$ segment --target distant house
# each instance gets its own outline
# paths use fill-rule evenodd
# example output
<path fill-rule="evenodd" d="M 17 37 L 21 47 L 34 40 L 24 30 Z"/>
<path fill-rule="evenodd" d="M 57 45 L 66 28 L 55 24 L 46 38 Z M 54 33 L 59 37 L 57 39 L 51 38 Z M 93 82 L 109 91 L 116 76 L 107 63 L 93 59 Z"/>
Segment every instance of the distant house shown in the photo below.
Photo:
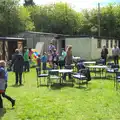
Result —
<path fill-rule="evenodd" d="M 92 60 L 97 59 L 101 57 L 101 50 L 104 44 L 108 49 L 109 53 L 108 57 L 109 56 L 113 55 L 112 54 L 112 49 L 115 43 L 116 44 L 118 45 L 116 46 L 120 46 L 119 41 L 114 39 L 110 39 L 100 38 L 100 39 L 92 37 L 86 36 L 67 36 L 66 35 L 65 40 L 66 45 L 72 45 L 72 51 L 74 56 L 78 56 L 84 59 L 88 60 Z"/>

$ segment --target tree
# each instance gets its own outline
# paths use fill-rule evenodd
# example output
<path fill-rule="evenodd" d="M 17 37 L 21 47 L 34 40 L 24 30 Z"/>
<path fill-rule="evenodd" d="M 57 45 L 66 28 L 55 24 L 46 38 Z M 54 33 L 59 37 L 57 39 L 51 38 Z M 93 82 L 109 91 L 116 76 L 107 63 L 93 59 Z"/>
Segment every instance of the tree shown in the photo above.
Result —
<path fill-rule="evenodd" d="M 28 11 L 24 8 L 19 6 L 18 1 L 19 0 L 1 0 L 0 3 L 0 36 L 8 36 L 12 34 L 15 34 L 19 32 L 22 32 L 26 30 L 34 30 L 34 25 L 30 17 L 30 15 Z"/>

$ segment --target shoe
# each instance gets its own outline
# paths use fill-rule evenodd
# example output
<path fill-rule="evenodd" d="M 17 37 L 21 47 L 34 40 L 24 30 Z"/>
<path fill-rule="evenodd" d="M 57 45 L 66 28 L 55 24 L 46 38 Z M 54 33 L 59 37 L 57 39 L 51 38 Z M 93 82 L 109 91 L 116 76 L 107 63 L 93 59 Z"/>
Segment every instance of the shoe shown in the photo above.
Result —
<path fill-rule="evenodd" d="M 12 103 L 12 107 L 16 106 L 15 105 L 15 100 L 13 100 Z"/>

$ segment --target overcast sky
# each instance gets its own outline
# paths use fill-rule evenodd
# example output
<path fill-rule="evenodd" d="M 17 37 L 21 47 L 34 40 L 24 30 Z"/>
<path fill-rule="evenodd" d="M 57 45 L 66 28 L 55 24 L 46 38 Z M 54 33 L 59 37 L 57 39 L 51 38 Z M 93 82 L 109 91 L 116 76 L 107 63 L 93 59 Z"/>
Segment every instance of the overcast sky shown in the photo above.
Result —
<path fill-rule="evenodd" d="M 35 3 L 36 4 L 44 5 L 47 4 L 59 2 L 61 1 L 62 2 L 66 2 L 71 5 L 71 7 L 75 9 L 77 11 L 81 11 L 83 9 L 87 8 L 88 9 L 92 8 L 97 7 L 98 2 L 100 2 L 102 7 L 103 6 L 104 6 L 111 2 L 116 2 L 120 3 L 120 0 L 33 0 Z M 20 3 L 23 4 L 24 2 L 24 0 L 20 0 Z"/>

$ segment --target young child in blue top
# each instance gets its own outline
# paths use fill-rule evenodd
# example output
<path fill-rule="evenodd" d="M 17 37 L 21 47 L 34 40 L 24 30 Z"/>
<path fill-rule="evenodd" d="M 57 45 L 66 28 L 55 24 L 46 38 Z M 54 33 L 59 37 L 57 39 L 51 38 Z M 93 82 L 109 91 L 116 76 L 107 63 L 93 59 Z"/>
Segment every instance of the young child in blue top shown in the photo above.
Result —
<path fill-rule="evenodd" d="M 1 93 L 3 95 L 1 96 L 7 99 L 11 102 L 12 106 L 12 108 L 15 104 L 15 100 L 13 99 L 9 96 L 5 94 L 6 88 L 7 88 L 8 74 L 6 69 L 5 71 L 5 68 L 6 64 L 4 60 L 1 60 L 0 63 L 0 72 L 5 74 L 2 75 L 4 80 L 5 80 L 5 85 L 4 88 L 5 86 L 4 91 L 5 92 Z M 3 105 L 2 98 L 0 98 L 0 106 L 2 109 Z"/>
<path fill-rule="evenodd" d="M 45 51 L 43 55 L 41 58 L 41 60 L 43 68 L 44 73 L 45 73 L 47 61 L 48 59 L 47 60 L 47 55 Z"/>

